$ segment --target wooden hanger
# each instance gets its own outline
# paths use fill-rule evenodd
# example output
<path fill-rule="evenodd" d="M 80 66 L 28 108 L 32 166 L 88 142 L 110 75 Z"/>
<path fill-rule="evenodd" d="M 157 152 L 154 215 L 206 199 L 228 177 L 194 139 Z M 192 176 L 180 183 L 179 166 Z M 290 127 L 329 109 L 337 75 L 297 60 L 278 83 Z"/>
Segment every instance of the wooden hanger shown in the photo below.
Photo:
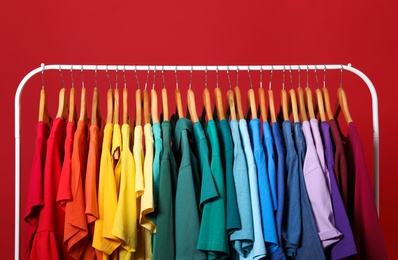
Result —
<path fill-rule="evenodd" d="M 305 89 L 306 94 L 306 98 L 307 110 L 309 115 L 309 119 L 315 119 L 314 107 L 312 99 L 312 94 L 311 89 L 307 86 Z"/>
<path fill-rule="evenodd" d="M 259 113 L 261 117 L 262 122 L 267 122 L 267 116 L 266 105 L 265 92 L 263 88 L 261 86 L 258 90 L 259 98 Z"/>
<path fill-rule="evenodd" d="M 333 113 L 331 107 L 329 93 L 327 88 L 325 86 L 322 90 L 324 101 L 325 108 L 327 119 L 330 120 L 334 119 Z"/>
<path fill-rule="evenodd" d="M 318 110 L 320 117 L 321 122 L 325 122 L 326 121 L 325 110 L 323 100 L 322 92 L 319 88 L 315 90 L 315 92 L 317 103 Z"/>
<path fill-rule="evenodd" d="M 75 89 L 73 86 L 70 90 L 69 95 L 69 107 L 68 122 L 76 122 L 77 114 L 76 115 L 75 94 Z"/>
<path fill-rule="evenodd" d="M 137 126 L 141 126 L 142 122 L 142 105 L 141 90 L 139 89 L 137 89 L 135 95 L 136 108 L 135 125 Z"/>
<path fill-rule="evenodd" d="M 101 124 L 101 122 L 97 122 L 101 120 L 99 109 L 99 96 L 97 87 L 94 87 L 93 94 L 92 103 L 92 107 L 91 120 L 92 124 L 97 124 L 99 127 Z"/>
<path fill-rule="evenodd" d="M 168 105 L 168 100 L 167 91 L 164 87 L 162 90 L 162 107 L 163 119 L 164 121 L 168 121 L 169 120 Z"/>
<path fill-rule="evenodd" d="M 298 108 L 297 104 L 296 95 L 294 89 L 290 89 L 292 90 L 289 90 L 290 98 L 290 103 L 292 111 L 293 117 L 293 121 L 296 123 L 300 122 L 299 119 L 298 112 Z"/>
<path fill-rule="evenodd" d="M 188 89 L 187 96 L 188 108 L 191 119 L 193 123 L 195 123 L 199 121 L 197 114 L 195 100 L 194 91 L 193 93 L 192 89 Z"/>
<path fill-rule="evenodd" d="M 204 105 L 203 110 L 204 113 L 202 114 L 206 114 L 208 120 L 213 120 L 212 108 L 210 95 L 209 91 L 207 87 L 206 86 L 203 92 L 203 101 Z"/>
<path fill-rule="evenodd" d="M 180 91 L 178 87 L 177 66 L 175 70 L 176 86 L 175 93 L 176 111 L 179 119 L 180 118 L 184 118 L 184 114 L 182 106 L 182 102 L 181 95 Z"/>
<path fill-rule="evenodd" d="M 60 118 L 67 119 L 68 113 L 67 103 L 66 100 L 65 89 L 66 88 L 62 87 L 59 93 L 59 98 L 58 109 L 57 113 L 56 118 Z"/>
<path fill-rule="evenodd" d="M 242 106 L 241 95 L 240 89 L 238 83 L 238 77 L 239 73 L 238 68 L 236 74 L 236 79 L 235 94 L 236 104 L 238 115 L 238 119 L 244 119 L 244 115 Z"/>
<path fill-rule="evenodd" d="M 120 107 L 119 102 L 120 99 L 119 90 L 120 89 L 116 88 L 114 90 L 114 108 L 113 123 L 115 124 L 119 124 L 119 111 Z"/>
<path fill-rule="evenodd" d="M 109 89 L 107 93 L 107 114 L 106 123 L 108 124 L 113 123 L 113 90 L 111 89 Z"/>
<path fill-rule="evenodd" d="M 340 87 L 337 92 L 336 110 L 334 117 L 337 118 L 339 114 L 340 110 L 342 111 L 346 122 L 348 124 L 352 122 L 353 122 L 348 108 L 348 104 L 345 92 L 343 88 L 341 87 Z"/>
<path fill-rule="evenodd" d="M 214 91 L 215 97 L 215 104 L 217 112 L 218 117 L 220 121 L 225 119 L 225 114 L 223 106 L 223 100 L 222 96 L 221 91 L 217 86 Z M 233 100 L 233 97 L 232 98 Z"/>
<path fill-rule="evenodd" d="M 43 88 L 40 93 L 39 113 L 38 118 L 38 122 L 43 122 L 48 126 L 50 126 L 50 118 L 47 111 L 46 98 L 46 94 L 44 88 Z"/>
<path fill-rule="evenodd" d="M 305 106 L 304 93 L 303 89 L 299 86 L 297 89 L 297 93 L 298 97 L 300 112 L 301 120 L 303 121 L 307 121 L 308 119 L 306 110 Z"/>
<path fill-rule="evenodd" d="M 158 101 L 156 89 L 152 88 L 151 93 L 151 113 L 153 125 L 155 123 L 159 123 L 158 110 Z"/>
<path fill-rule="evenodd" d="M 276 123 L 277 122 L 276 119 L 275 109 L 274 100 L 273 90 L 271 89 L 268 90 L 269 107 L 268 112 L 269 110 L 270 118 L 272 123 Z"/>
<path fill-rule="evenodd" d="M 257 110 L 255 98 L 254 91 L 253 89 L 249 89 L 248 92 L 248 97 L 247 95 L 248 103 L 248 109 L 247 107 L 248 112 L 246 114 L 246 118 L 249 119 L 251 114 L 251 118 L 257 118 Z"/>
<path fill-rule="evenodd" d="M 232 120 L 237 120 L 237 115 L 236 111 L 235 102 L 234 92 L 230 89 L 227 93 L 227 109 L 225 110 L 229 111 L 229 113 L 231 117 Z"/>
<path fill-rule="evenodd" d="M 87 121 L 87 115 L 86 98 L 86 89 L 83 87 L 81 90 L 81 96 L 80 109 L 80 113 L 79 120 Z"/>
<path fill-rule="evenodd" d="M 282 106 L 283 118 L 285 121 L 288 120 L 289 120 L 288 102 L 288 100 L 287 93 L 285 89 L 282 89 L 281 92 L 281 102 Z"/>
<path fill-rule="evenodd" d="M 147 89 L 144 89 L 143 92 L 143 108 L 144 120 L 144 124 L 148 124 L 150 123 L 150 119 L 149 102 L 149 95 Z"/>
<path fill-rule="evenodd" d="M 129 89 L 125 88 L 123 90 L 123 124 L 127 124 L 129 123 L 128 106 L 128 90 Z"/>

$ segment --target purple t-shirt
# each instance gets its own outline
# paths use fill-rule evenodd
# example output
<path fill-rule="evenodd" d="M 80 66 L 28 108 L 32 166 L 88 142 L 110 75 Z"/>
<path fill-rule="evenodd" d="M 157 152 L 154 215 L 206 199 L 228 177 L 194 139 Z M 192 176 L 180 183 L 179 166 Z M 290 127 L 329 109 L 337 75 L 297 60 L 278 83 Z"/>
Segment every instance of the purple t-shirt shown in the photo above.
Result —
<path fill-rule="evenodd" d="M 333 260 L 337 259 L 341 259 L 357 253 L 356 252 L 355 242 L 353 236 L 353 235 L 346 211 L 343 203 L 334 173 L 334 155 L 332 143 L 330 133 L 330 125 L 326 122 L 321 122 L 321 130 L 322 138 L 325 150 L 327 168 L 328 168 L 330 175 L 331 191 L 331 195 L 336 227 L 343 235 L 340 241 L 331 246 L 329 250 L 328 249 L 329 259 Z"/>
<path fill-rule="evenodd" d="M 342 235 L 335 227 L 333 211 L 329 186 L 329 176 L 325 165 L 324 158 L 319 156 L 319 151 L 322 150 L 321 154 L 323 157 L 323 148 L 318 125 L 318 121 L 315 119 L 311 119 L 311 127 L 309 121 L 303 121 L 302 128 L 306 140 L 307 150 L 303 167 L 303 172 L 308 195 L 311 203 L 311 207 L 313 211 L 319 235 L 323 248 L 326 248 L 340 240 Z"/>

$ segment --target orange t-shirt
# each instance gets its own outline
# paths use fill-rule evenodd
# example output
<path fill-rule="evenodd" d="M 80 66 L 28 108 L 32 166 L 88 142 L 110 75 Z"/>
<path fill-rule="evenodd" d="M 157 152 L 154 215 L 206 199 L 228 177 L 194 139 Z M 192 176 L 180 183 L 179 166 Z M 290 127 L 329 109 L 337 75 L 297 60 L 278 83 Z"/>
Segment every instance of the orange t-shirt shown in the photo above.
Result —
<path fill-rule="evenodd" d="M 88 148 L 87 135 L 87 125 L 82 119 L 78 123 L 74 138 L 71 166 L 71 191 L 72 199 L 66 203 L 64 235 L 64 242 L 70 255 L 76 259 L 84 258 L 85 259 L 95 259 L 95 252 L 90 243 L 90 236 L 88 236 L 88 230 L 85 212 L 85 205 L 83 187 L 83 181 L 85 177 L 86 169 Z"/>

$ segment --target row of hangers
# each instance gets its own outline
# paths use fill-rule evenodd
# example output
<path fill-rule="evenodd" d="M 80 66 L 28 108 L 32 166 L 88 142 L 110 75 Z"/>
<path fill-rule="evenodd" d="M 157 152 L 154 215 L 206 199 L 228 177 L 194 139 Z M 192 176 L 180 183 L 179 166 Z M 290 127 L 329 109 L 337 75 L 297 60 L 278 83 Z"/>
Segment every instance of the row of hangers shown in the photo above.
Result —
<path fill-rule="evenodd" d="M 319 88 L 318 77 L 315 69 L 316 82 L 315 103 L 313 99 L 312 92 L 308 85 L 308 68 L 307 71 L 307 85 L 304 89 L 300 85 L 300 68 L 298 72 L 298 87 L 295 92 L 293 88 L 292 73 L 291 67 L 289 71 L 290 77 L 290 90 L 285 90 L 285 68 L 283 72 L 283 77 L 281 95 L 281 106 L 284 120 L 289 120 L 291 113 L 294 123 L 303 120 L 314 119 L 318 113 L 321 122 L 337 118 L 341 110 L 347 123 L 352 122 L 345 92 L 342 86 L 342 68 L 340 74 L 340 87 L 337 92 L 337 97 L 335 113 L 332 112 L 328 90 L 326 86 L 326 68 L 325 66 L 323 85 L 322 89 Z M 248 74 L 250 82 L 250 87 L 247 94 L 247 112 L 243 113 L 241 93 L 238 82 L 238 70 L 235 88 L 232 90 L 229 72 L 227 69 L 228 83 L 227 100 L 225 108 L 221 91 L 218 85 L 218 69 L 216 73 L 215 104 L 214 112 L 220 120 L 231 117 L 232 120 L 259 118 L 263 121 L 277 122 L 274 104 L 274 94 L 271 86 L 273 70 L 271 68 L 268 95 L 268 108 L 266 104 L 265 91 L 262 85 L 262 70 L 260 70 L 260 87 L 258 88 L 259 106 L 256 105 L 256 99 L 248 66 Z M 157 93 L 154 87 L 156 72 L 155 68 L 152 88 L 150 92 L 147 90 L 149 74 L 149 66 L 144 89 L 140 89 L 137 73 L 135 72 L 136 80 L 138 85 L 135 95 L 136 112 L 134 121 L 134 125 L 141 125 L 143 115 L 144 123 L 159 122 L 158 100 Z M 72 65 L 70 71 L 72 85 L 69 96 L 69 107 L 66 98 L 65 87 L 60 67 L 59 72 L 62 83 L 62 87 L 59 93 L 59 100 L 56 118 L 63 118 L 68 121 L 87 120 L 86 91 L 84 80 L 83 69 L 81 69 L 82 77 L 80 112 L 79 118 L 77 118 L 75 99 L 75 91 Z M 116 88 L 112 89 L 108 70 L 106 70 L 109 86 L 107 94 L 107 108 L 106 123 L 119 124 L 119 94 L 118 81 L 116 76 Z M 195 95 L 192 89 L 192 70 L 191 68 L 189 87 L 187 93 L 187 115 L 194 123 L 199 121 L 195 100 Z M 207 67 L 205 73 L 205 87 L 203 91 L 203 104 L 202 117 L 207 116 L 208 121 L 213 119 L 213 108 L 207 83 Z M 94 124 L 102 121 L 99 110 L 99 99 L 97 85 L 97 70 L 95 70 L 95 81 L 93 93 L 91 119 Z M 50 124 L 50 118 L 47 111 L 44 84 L 44 66 L 42 76 L 42 88 L 40 96 L 39 120 Z M 122 91 L 123 107 L 122 124 L 129 123 L 128 106 L 128 90 L 126 86 L 125 70 L 123 69 L 124 86 Z M 176 113 L 179 118 L 185 117 L 182 105 L 181 93 L 178 84 L 177 70 L 175 70 L 176 84 L 175 93 Z M 168 96 L 164 76 L 164 69 L 162 72 L 163 88 L 161 92 L 162 100 L 162 113 L 165 120 L 169 119 L 168 104 Z M 149 103 L 149 95 L 151 100 Z"/>

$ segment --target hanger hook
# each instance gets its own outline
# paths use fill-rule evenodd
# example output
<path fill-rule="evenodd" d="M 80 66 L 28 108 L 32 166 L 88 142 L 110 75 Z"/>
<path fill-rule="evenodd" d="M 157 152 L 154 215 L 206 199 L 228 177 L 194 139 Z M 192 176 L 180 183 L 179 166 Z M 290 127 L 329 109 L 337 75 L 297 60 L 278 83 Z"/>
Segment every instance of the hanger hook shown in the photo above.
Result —
<path fill-rule="evenodd" d="M 307 64 L 306 75 L 306 88 L 310 87 L 309 86 L 309 67 Z"/>
<path fill-rule="evenodd" d="M 70 71 L 71 83 L 71 87 L 74 88 L 74 84 L 73 69 L 73 65 L 71 65 Z"/>
<path fill-rule="evenodd" d="M 228 84 L 229 89 L 231 89 L 231 84 L 229 72 L 229 66 L 227 66 L 227 70 Z"/>
<path fill-rule="evenodd" d="M 155 87 L 156 75 L 156 67 L 155 65 L 154 70 L 153 80 L 152 89 L 156 88 Z"/>
<path fill-rule="evenodd" d="M 190 75 L 190 84 L 189 88 L 191 89 L 192 85 L 192 79 L 193 71 L 193 67 L 191 64 Z"/>
<path fill-rule="evenodd" d="M 273 89 L 272 88 L 272 79 L 274 67 L 271 65 L 270 76 L 269 86 L 269 90 Z"/>
<path fill-rule="evenodd" d="M 262 73 L 263 69 L 261 65 L 260 67 L 260 88 L 264 87 L 263 86 L 262 81 Z"/>
<path fill-rule="evenodd" d="M 111 86 L 111 82 L 108 71 L 108 65 L 106 65 L 106 73 L 108 80 L 110 90 L 112 87 Z"/>
<path fill-rule="evenodd" d="M 292 90 L 293 88 L 293 84 L 292 73 L 292 69 L 291 65 L 289 65 L 289 69 L 290 79 L 290 86 Z"/>
<path fill-rule="evenodd" d="M 238 87 L 239 72 L 239 66 L 237 66 L 236 75 L 236 87 Z"/>
<path fill-rule="evenodd" d="M 207 72 L 208 74 L 208 69 L 206 65 L 205 68 L 205 88 L 209 87 L 208 86 L 208 77 Z"/>
<path fill-rule="evenodd" d="M 148 69 L 146 78 L 146 82 L 144 87 L 145 91 L 147 88 L 148 82 L 150 71 L 150 67 L 148 64 Z"/>
<path fill-rule="evenodd" d="M 248 66 L 248 74 L 250 85 L 250 89 L 252 89 L 252 81 L 250 71 L 250 66 Z"/>
<path fill-rule="evenodd" d="M 285 66 L 283 66 L 283 74 L 282 85 L 282 89 L 286 89 L 284 88 L 285 82 Z"/>
<path fill-rule="evenodd" d="M 342 88 L 342 79 L 343 69 L 343 65 L 341 65 L 340 74 L 340 88 Z"/>
<path fill-rule="evenodd" d="M 44 89 L 44 73 L 45 67 L 44 63 L 40 64 L 42 65 L 42 89 Z"/>
<path fill-rule="evenodd" d="M 301 69 L 299 65 L 298 67 L 298 88 L 302 87 L 301 86 L 300 77 L 300 73 Z"/>
<path fill-rule="evenodd" d="M 140 89 L 140 84 L 138 78 L 137 70 L 137 66 L 135 65 L 134 71 L 137 84 L 137 89 Z"/>
<path fill-rule="evenodd" d="M 323 83 L 323 87 L 326 88 L 326 65 L 324 65 L 324 74 Z"/>
<path fill-rule="evenodd" d="M 316 81 L 316 86 L 318 90 L 319 88 L 319 86 L 317 72 L 317 67 L 315 64 L 315 69 L 314 70 Z"/>
<path fill-rule="evenodd" d="M 216 88 L 218 88 L 219 87 L 218 82 L 218 75 L 219 69 L 217 64 L 216 69 Z"/>
<path fill-rule="evenodd" d="M 116 65 L 115 76 L 116 80 L 115 78 L 115 88 L 118 89 L 118 65 Z"/>
<path fill-rule="evenodd" d="M 126 89 L 127 83 L 126 85 L 126 80 L 125 69 L 126 65 L 124 65 L 123 68 L 123 75 L 124 85 L 124 89 Z"/>
<path fill-rule="evenodd" d="M 62 88 L 64 88 L 64 82 L 61 69 L 61 65 L 59 65 L 59 73 L 61 80 L 62 84 Z"/>
<path fill-rule="evenodd" d="M 175 75 L 176 83 L 176 89 L 180 88 L 179 87 L 178 85 L 178 81 L 177 68 L 178 66 L 176 66 L 174 71 Z"/>
<path fill-rule="evenodd" d="M 164 74 L 164 67 L 162 64 L 162 74 L 163 88 L 166 89 L 166 86 Z"/>

